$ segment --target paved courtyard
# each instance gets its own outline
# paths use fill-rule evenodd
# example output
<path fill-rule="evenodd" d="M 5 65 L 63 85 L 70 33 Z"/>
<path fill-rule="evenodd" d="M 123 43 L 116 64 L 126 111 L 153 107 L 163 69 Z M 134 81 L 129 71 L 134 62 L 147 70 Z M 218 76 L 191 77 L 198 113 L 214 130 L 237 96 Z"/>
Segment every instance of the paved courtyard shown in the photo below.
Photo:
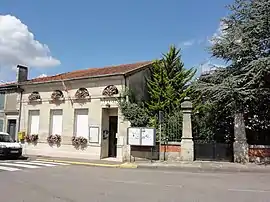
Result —
<path fill-rule="evenodd" d="M 49 162 L 40 162 L 34 161 L 27 164 L 22 163 L 6 162 L 0 161 L 0 167 L 7 167 L 18 168 L 13 170 L 4 169 L 0 173 L 0 191 L 1 201 L 10 202 L 98 202 L 170 202 L 174 201 L 193 202 L 215 202 L 217 201 L 222 202 L 235 201 L 240 202 L 269 201 L 270 195 L 270 174 L 250 173 L 228 173 L 190 172 L 168 171 L 157 170 L 106 168 L 91 167 L 63 164 L 56 164 Z M 32 165 L 32 167 L 26 166 L 21 167 L 20 165 Z"/>

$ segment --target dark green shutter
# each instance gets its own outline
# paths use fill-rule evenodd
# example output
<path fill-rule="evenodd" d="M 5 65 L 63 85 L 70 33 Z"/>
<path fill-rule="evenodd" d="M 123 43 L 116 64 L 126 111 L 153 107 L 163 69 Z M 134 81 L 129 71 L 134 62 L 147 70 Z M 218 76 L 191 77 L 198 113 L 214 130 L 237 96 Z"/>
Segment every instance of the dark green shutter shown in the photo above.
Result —
<path fill-rule="evenodd" d="M 3 110 L 4 108 L 5 99 L 5 95 L 4 94 L 0 94 L 0 110 Z"/>
<path fill-rule="evenodd" d="M 3 132 L 3 121 L 4 120 L 0 119 L 0 132 Z"/>

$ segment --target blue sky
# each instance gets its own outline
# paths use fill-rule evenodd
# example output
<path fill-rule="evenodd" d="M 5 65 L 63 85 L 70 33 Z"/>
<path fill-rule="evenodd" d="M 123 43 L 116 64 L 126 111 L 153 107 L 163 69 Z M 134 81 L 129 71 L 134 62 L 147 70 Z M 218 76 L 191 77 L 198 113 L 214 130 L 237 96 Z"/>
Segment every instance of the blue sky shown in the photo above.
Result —
<path fill-rule="evenodd" d="M 44 73 L 48 75 L 91 67 L 97 67 L 148 60 L 152 60 L 160 57 L 162 52 L 166 52 L 172 43 L 182 48 L 182 57 L 186 68 L 197 67 L 199 64 L 209 62 L 210 56 L 206 49 L 210 44 L 208 40 L 217 30 L 219 26 L 219 20 L 228 14 L 228 10 L 224 7 L 232 2 L 232 0 L 168 0 L 164 1 L 158 0 L 137 0 L 131 1 L 123 0 L 107 1 L 101 0 L 97 1 L 85 0 L 68 1 L 60 0 L 35 1 L 31 0 L 1 0 L 0 11 L 0 15 L 9 15 L 14 16 L 27 26 L 29 31 L 34 35 L 35 40 L 47 45 L 50 51 L 50 55 L 60 62 L 49 65 L 34 65 L 37 63 L 28 63 L 33 64 L 30 70 L 30 76 L 34 77 Z M 15 78 L 15 73 L 9 74 L 8 78 Z M 215 58 L 210 61 L 216 63 Z"/>

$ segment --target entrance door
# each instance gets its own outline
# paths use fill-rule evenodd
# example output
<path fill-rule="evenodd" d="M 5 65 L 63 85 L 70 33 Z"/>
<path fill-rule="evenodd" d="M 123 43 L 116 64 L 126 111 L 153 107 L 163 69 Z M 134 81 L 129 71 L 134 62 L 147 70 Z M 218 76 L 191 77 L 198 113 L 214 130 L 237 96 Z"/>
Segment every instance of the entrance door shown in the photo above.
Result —
<path fill-rule="evenodd" d="M 109 116 L 109 157 L 116 157 L 117 153 L 117 140 L 116 135 L 118 127 L 118 117 L 116 116 Z"/>
<path fill-rule="evenodd" d="M 8 119 L 7 133 L 9 133 L 13 140 L 16 140 L 16 119 Z"/>

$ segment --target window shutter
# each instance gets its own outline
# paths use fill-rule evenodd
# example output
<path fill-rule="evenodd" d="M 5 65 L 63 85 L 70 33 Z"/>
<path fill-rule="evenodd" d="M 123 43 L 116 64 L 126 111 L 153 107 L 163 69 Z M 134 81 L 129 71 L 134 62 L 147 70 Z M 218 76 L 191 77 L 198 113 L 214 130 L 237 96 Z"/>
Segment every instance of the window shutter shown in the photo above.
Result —
<path fill-rule="evenodd" d="M 5 95 L 4 94 L 0 94 L 0 110 L 3 110 L 4 108 L 5 99 Z"/>
<path fill-rule="evenodd" d="M 0 132 L 3 132 L 3 121 L 4 120 L 0 119 Z"/>

